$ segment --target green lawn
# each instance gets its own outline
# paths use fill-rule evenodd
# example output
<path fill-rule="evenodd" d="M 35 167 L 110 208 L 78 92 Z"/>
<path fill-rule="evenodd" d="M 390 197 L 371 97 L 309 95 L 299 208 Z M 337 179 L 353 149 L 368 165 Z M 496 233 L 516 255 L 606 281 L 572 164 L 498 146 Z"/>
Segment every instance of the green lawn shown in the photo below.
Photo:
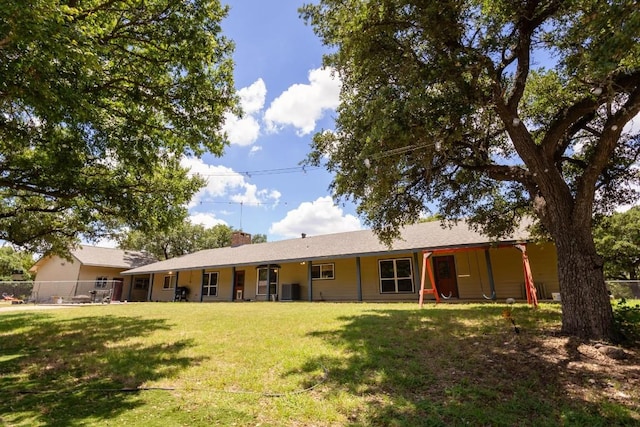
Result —
<path fill-rule="evenodd" d="M 594 426 L 637 425 L 640 421 L 640 359 L 636 350 L 626 349 L 627 358 L 613 361 L 592 346 L 557 336 L 560 317 L 558 304 L 543 304 L 536 310 L 517 304 L 512 312 L 520 333 L 503 316 L 505 304 L 453 304 L 427 305 L 421 311 L 416 304 L 264 303 L 138 303 L 91 306 L 41 311 L 0 311 L 0 426 L 212 426 L 442 426 L 457 425 L 528 426 Z"/>

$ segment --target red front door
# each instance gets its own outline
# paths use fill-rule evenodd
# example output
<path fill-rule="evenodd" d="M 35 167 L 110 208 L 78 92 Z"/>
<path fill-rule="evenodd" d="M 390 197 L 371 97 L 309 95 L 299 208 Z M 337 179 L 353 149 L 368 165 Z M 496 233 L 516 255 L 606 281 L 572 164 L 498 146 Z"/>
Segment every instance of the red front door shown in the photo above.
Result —
<path fill-rule="evenodd" d="M 113 289 L 112 300 L 115 301 L 120 301 L 122 297 L 123 285 L 123 279 L 121 278 L 114 278 L 113 281 Z"/>
<path fill-rule="evenodd" d="M 455 268 L 454 256 L 451 255 L 447 256 L 438 256 L 433 258 L 434 273 L 437 289 L 441 296 L 448 298 L 453 297 L 458 298 L 457 279 Z"/>

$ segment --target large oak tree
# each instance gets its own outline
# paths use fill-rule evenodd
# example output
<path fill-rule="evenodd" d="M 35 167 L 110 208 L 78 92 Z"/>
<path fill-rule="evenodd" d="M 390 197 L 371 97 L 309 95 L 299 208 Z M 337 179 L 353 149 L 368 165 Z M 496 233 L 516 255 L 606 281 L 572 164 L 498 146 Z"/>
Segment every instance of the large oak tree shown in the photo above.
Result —
<path fill-rule="evenodd" d="M 592 237 L 592 218 L 595 211 L 606 211 L 621 203 L 635 201 L 637 196 L 630 183 L 637 182 L 637 170 L 633 167 L 639 154 L 640 136 L 623 129 L 640 111 L 640 12 L 634 0 L 443 0 L 323 0 L 302 7 L 301 13 L 332 52 L 325 57 L 326 65 L 334 67 L 343 83 L 335 130 L 316 135 L 308 162 L 325 165 L 336 174 L 332 186 L 336 198 L 352 198 L 370 225 L 388 242 L 402 224 L 416 221 L 433 204 L 446 218 L 465 218 L 494 237 L 508 233 L 523 216 L 533 214 L 556 243 L 563 311 L 562 332 L 584 338 L 616 339 L 612 311 L 604 282 L 602 258 L 597 254 Z"/>
<path fill-rule="evenodd" d="M 190 176 L 179 164 L 183 155 L 220 154 L 226 142 L 220 128 L 225 113 L 237 107 L 232 75 L 232 43 L 222 35 L 220 24 L 228 9 L 217 0 L 174 1 L 170 0 L 0 0 L 0 209 L 0 238 L 35 252 L 64 252 L 80 238 L 94 241 L 122 227 L 143 230 L 155 230 L 184 221 L 186 204 L 203 183 L 202 179 Z"/>

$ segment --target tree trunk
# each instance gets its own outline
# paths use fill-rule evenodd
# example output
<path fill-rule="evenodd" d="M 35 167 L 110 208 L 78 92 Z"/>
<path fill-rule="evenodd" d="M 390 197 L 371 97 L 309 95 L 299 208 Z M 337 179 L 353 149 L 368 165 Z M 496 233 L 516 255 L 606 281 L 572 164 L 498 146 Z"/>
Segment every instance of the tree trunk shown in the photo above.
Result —
<path fill-rule="evenodd" d="M 560 284 L 562 307 L 562 332 L 566 334 L 579 337 L 583 339 L 611 341 L 616 342 L 618 338 L 614 325 L 612 308 L 604 279 L 602 258 L 597 254 L 590 231 L 587 227 L 565 227 L 556 229 L 554 239 L 556 244 L 558 256 L 558 272 Z"/>

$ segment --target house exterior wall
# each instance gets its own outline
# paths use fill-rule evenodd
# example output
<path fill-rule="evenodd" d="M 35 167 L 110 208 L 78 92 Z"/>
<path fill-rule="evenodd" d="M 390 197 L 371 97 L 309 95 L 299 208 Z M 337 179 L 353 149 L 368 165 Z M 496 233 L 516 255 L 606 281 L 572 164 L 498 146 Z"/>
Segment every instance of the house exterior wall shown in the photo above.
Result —
<path fill-rule="evenodd" d="M 316 279 L 312 280 L 312 297 L 314 301 L 353 301 L 357 299 L 357 279 L 356 258 L 349 258 L 347 259 L 326 260 L 315 262 L 313 264 L 334 264 L 334 279 Z M 308 280 L 303 281 L 304 289 L 308 291 L 307 284 Z M 300 297 L 308 298 L 307 292 Z"/>
<path fill-rule="evenodd" d="M 497 291 L 497 298 L 507 298 L 526 299 L 521 252 L 515 249 L 505 248 L 492 250 L 492 263 L 495 280 L 501 284 L 500 292 Z M 530 244 L 526 247 L 534 282 L 538 290 L 538 299 L 550 298 L 552 292 L 559 292 L 559 283 L 557 275 L 556 247 L 549 244 Z M 499 256 L 494 256 L 494 252 L 499 252 Z"/>
<path fill-rule="evenodd" d="M 359 258 L 362 301 L 418 301 L 422 271 L 422 252 L 407 252 Z M 284 263 L 278 264 L 278 281 L 277 294 L 280 299 L 283 284 L 298 284 L 300 288 L 300 300 L 309 300 L 309 265 L 332 264 L 335 277 L 326 279 L 312 279 L 312 301 L 358 301 L 358 262 L 356 257 L 307 262 Z M 266 295 L 257 295 L 258 266 L 243 266 L 235 268 L 203 269 L 178 272 L 177 285 L 189 288 L 188 300 L 197 302 L 230 301 L 234 299 L 234 273 L 240 271 L 244 272 L 245 281 L 242 299 L 262 301 L 267 299 Z M 455 264 L 458 293 L 461 300 L 476 300 L 492 296 L 486 258 L 485 249 L 475 249 L 470 251 L 452 252 L 439 252 L 434 256 L 453 255 Z M 513 247 L 488 249 L 490 257 L 497 299 L 515 298 L 520 300 L 525 298 L 523 269 L 521 252 Z M 539 299 L 550 298 L 552 292 L 559 292 L 556 262 L 556 250 L 552 244 L 528 244 L 527 251 L 534 279 L 538 289 Z M 411 292 L 381 293 L 380 260 L 410 259 L 413 288 Z M 175 288 L 163 289 L 164 274 L 154 274 L 152 301 L 174 301 Z M 216 296 L 201 296 L 203 271 L 218 273 L 218 291 Z M 428 277 L 426 287 L 431 287 Z M 434 298 L 427 294 L 426 299 Z"/>
<path fill-rule="evenodd" d="M 40 281 L 55 281 L 78 280 L 79 272 L 81 264 L 77 262 L 70 261 L 57 256 L 51 256 L 43 260 L 38 268 L 35 280 Z"/>
<path fill-rule="evenodd" d="M 150 286 L 151 275 L 145 274 L 146 275 L 126 276 L 125 279 L 124 286 L 123 299 L 130 301 L 139 302 L 143 302 L 147 301 L 148 295 L 148 288 L 136 288 L 135 284 L 137 279 L 145 280 L 149 281 Z"/>
<path fill-rule="evenodd" d="M 58 297 L 68 300 L 77 295 L 89 295 L 89 292 L 95 289 L 95 282 L 98 277 L 105 277 L 110 281 L 117 279 L 123 279 L 123 296 L 128 294 L 131 278 L 121 275 L 122 268 L 85 266 L 76 260 L 72 261 L 56 256 L 52 256 L 43 260 L 38 268 L 34 282 L 33 297 L 39 302 L 51 302 Z"/>
<path fill-rule="evenodd" d="M 77 282 L 80 268 L 80 263 L 76 262 L 75 263 L 57 256 L 51 256 L 41 261 L 34 282 L 32 297 L 38 302 L 52 302 L 59 297 L 66 298 L 73 297 Z"/>
<path fill-rule="evenodd" d="M 497 299 L 513 298 L 518 299 L 526 299 L 523 270 L 522 255 L 520 251 L 513 247 L 489 248 L 491 264 Z M 458 288 L 460 299 L 480 299 L 491 296 L 490 282 L 484 250 L 475 250 L 455 253 L 454 257 L 456 269 Z M 538 299 L 550 299 L 553 292 L 559 292 L 559 285 L 557 274 L 556 250 L 554 245 L 547 243 L 527 245 L 527 252 L 535 284 L 538 289 Z"/>

